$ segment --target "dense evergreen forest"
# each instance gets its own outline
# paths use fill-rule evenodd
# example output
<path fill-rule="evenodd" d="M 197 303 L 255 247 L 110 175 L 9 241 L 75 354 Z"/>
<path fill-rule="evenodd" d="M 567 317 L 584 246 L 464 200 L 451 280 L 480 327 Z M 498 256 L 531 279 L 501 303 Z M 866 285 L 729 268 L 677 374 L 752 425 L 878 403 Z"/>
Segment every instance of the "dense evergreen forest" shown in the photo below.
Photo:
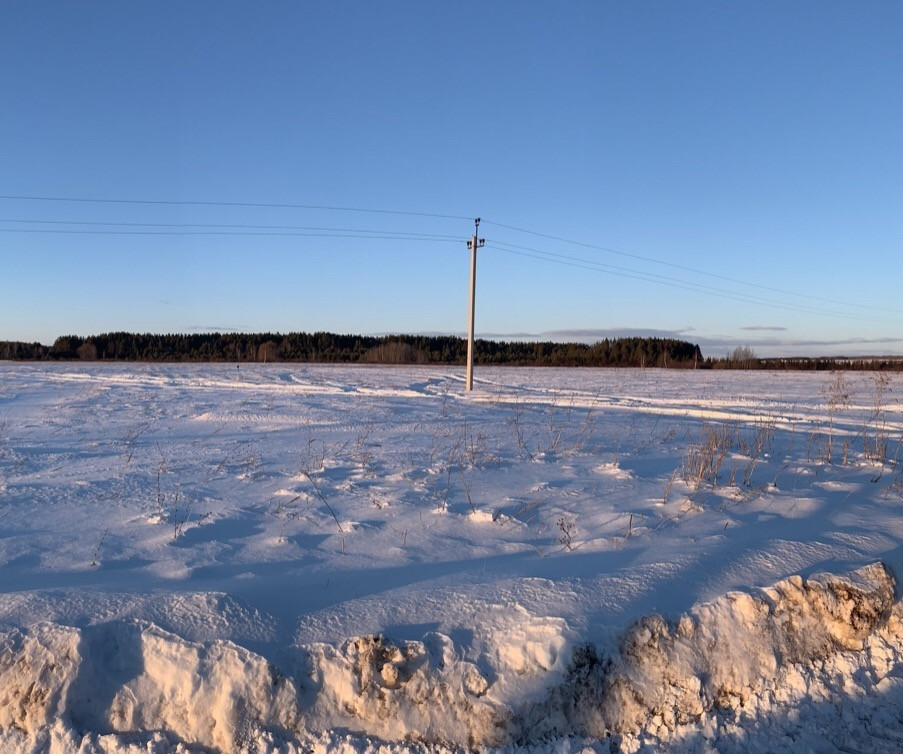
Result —
<path fill-rule="evenodd" d="M 188 334 L 138 334 L 119 332 L 88 337 L 64 336 L 56 339 L 52 346 L 14 342 L 0 342 L 0 359 L 25 360 L 141 361 L 186 362 L 271 362 L 278 361 L 334 363 L 412 364 L 463 364 L 466 358 L 467 340 L 458 337 L 398 335 L 376 337 L 325 333 L 253 334 L 232 333 Z M 475 344 L 475 362 L 480 365 L 670 367 L 691 367 L 704 363 L 698 345 L 678 340 L 655 338 L 618 338 L 603 340 L 594 344 L 543 342 L 504 342 L 477 340 Z"/>
<path fill-rule="evenodd" d="M 401 335 L 379 336 L 341 335 L 321 332 L 278 334 L 273 333 L 141 334 L 118 332 L 85 337 L 71 335 L 57 338 L 52 346 L 0 340 L 0 360 L 195 362 L 277 362 L 452 365 L 465 363 L 467 342 L 459 337 Z M 479 365 L 695 368 L 720 369 L 824 370 L 903 370 L 903 358 L 885 357 L 859 358 L 829 357 L 760 358 L 748 347 L 739 347 L 723 358 L 704 358 L 698 345 L 675 339 L 628 337 L 602 340 L 594 344 L 476 340 L 475 361 Z"/>

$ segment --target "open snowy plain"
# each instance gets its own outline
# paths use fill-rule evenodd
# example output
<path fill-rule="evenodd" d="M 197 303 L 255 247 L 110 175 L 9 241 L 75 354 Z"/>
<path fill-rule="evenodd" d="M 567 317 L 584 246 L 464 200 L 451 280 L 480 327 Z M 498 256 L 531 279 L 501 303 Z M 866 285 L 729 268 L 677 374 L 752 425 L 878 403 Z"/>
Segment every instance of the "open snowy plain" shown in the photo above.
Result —
<path fill-rule="evenodd" d="M 894 573 L 903 573 L 903 379 L 867 374 L 630 370 L 480 369 L 474 393 L 465 395 L 461 370 L 290 365 L 0 365 L 0 752 L 402 752 L 480 747 L 510 752 L 903 751 L 903 612 Z"/>

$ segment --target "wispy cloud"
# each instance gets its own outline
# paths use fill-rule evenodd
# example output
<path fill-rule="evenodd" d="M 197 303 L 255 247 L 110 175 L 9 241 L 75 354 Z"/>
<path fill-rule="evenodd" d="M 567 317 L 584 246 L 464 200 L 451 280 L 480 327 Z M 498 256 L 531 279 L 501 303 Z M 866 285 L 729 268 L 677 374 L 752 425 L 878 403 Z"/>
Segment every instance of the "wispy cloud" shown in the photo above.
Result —
<path fill-rule="evenodd" d="M 903 343 L 903 338 L 895 337 L 866 338 L 856 337 L 837 339 L 774 338 L 754 338 L 745 340 L 741 343 L 737 337 L 723 336 L 719 337 L 708 337 L 696 339 L 700 345 L 721 346 L 747 345 L 754 346 L 809 347 L 832 347 L 852 345 L 860 346 L 865 345 L 885 345 Z"/>
<path fill-rule="evenodd" d="M 573 329 L 551 330 L 540 333 L 541 336 L 552 339 L 571 338 L 585 339 L 590 338 L 595 339 L 629 337 L 685 338 L 694 329 L 689 327 L 675 330 L 668 330 L 649 328 L 611 328 L 589 329 Z"/>
<path fill-rule="evenodd" d="M 607 338 L 638 337 L 648 337 L 686 339 L 695 329 L 691 327 L 674 330 L 647 328 L 615 327 L 617 328 L 575 328 L 529 332 L 525 331 L 511 332 L 480 332 L 476 334 L 478 338 L 505 340 L 541 340 L 593 342 Z"/>
<path fill-rule="evenodd" d="M 539 339 L 544 337 L 544 333 L 536 333 L 521 331 L 519 332 L 504 333 L 496 332 L 480 332 L 476 333 L 476 338 L 493 339 L 521 340 L 526 339 Z M 468 337 L 466 332 L 457 333 L 462 337 Z"/>
<path fill-rule="evenodd" d="M 744 331 L 761 331 L 778 332 L 787 331 L 788 328 L 780 326 L 769 326 L 756 325 L 752 326 L 747 326 L 739 328 Z"/>
<path fill-rule="evenodd" d="M 694 338 L 706 356 L 722 356 L 739 345 L 750 347 L 760 356 L 866 356 L 899 354 L 903 349 L 903 337 L 853 337 L 830 339 L 778 337 L 754 337 L 748 338 L 725 336 Z"/>
<path fill-rule="evenodd" d="M 248 330 L 246 326 L 223 325 L 193 325 L 186 328 L 192 332 L 240 332 Z"/>

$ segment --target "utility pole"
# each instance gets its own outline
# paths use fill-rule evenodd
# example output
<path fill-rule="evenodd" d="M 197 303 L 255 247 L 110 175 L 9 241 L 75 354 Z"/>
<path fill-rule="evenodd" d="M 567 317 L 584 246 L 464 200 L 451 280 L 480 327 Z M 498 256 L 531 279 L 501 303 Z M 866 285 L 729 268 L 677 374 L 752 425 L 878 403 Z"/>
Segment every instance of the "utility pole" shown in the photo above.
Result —
<path fill-rule="evenodd" d="M 473 386 L 474 330 L 475 326 L 475 302 L 476 280 L 477 249 L 485 244 L 485 239 L 478 239 L 480 218 L 475 218 L 475 229 L 474 234 L 467 244 L 471 252 L 470 299 L 467 361 L 466 384 L 466 391 L 473 391 Z"/>

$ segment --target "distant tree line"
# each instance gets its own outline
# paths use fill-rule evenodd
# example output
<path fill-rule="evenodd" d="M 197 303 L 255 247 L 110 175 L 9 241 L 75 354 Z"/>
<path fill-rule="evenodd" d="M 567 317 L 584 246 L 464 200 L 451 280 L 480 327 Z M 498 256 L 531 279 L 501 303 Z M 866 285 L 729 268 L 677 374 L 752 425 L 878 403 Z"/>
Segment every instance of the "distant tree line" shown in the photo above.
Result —
<path fill-rule="evenodd" d="M 0 342 L 0 360 L 46 360 L 200 362 L 299 362 L 397 364 L 463 364 L 466 358 L 467 340 L 458 337 L 401 335 L 381 336 L 339 335 L 325 332 L 276 334 L 270 333 L 141 334 L 118 332 L 85 337 L 71 335 L 59 337 L 50 347 L 36 343 Z M 691 367 L 705 364 L 698 345 L 675 339 L 633 337 L 602 340 L 594 344 L 476 340 L 475 361 L 480 365 L 623 367 Z"/>
<path fill-rule="evenodd" d="M 829 357 L 774 357 L 760 358 L 749 346 L 738 346 L 724 357 L 706 360 L 705 368 L 724 369 L 784 370 L 807 371 L 834 371 L 838 370 L 861 371 L 903 371 L 903 357 L 847 357 L 843 356 Z"/>
<path fill-rule="evenodd" d="M 399 335 L 379 336 L 342 335 L 327 333 L 269 333 L 141 334 L 117 332 L 87 337 L 71 335 L 57 338 L 52 346 L 12 341 L 0 341 L 0 360 L 214 362 L 277 362 L 452 365 L 465 363 L 467 341 L 459 337 Z M 698 345 L 676 339 L 628 337 L 601 340 L 594 344 L 476 340 L 475 360 L 478 365 L 693 368 L 708 369 L 828 370 L 886 370 L 903 371 L 903 357 L 758 357 L 749 346 L 739 346 L 722 358 L 704 358 Z"/>
<path fill-rule="evenodd" d="M 735 363 L 728 358 L 718 359 L 706 359 L 706 368 L 721 369 L 740 369 L 786 371 L 903 371 L 903 358 L 889 357 L 840 357 L 778 357 L 758 358 L 749 362 Z"/>

